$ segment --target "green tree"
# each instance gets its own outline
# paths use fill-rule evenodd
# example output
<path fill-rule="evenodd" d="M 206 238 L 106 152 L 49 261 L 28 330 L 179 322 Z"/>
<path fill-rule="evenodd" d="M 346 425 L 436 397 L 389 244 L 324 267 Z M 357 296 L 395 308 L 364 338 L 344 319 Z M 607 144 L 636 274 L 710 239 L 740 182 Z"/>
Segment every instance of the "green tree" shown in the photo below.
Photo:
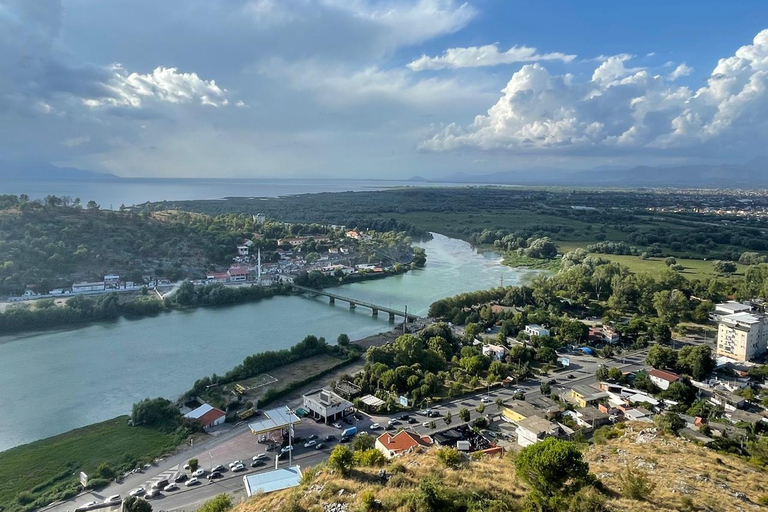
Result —
<path fill-rule="evenodd" d="M 166 399 L 162 398 L 157 398 L 153 399 L 145 399 L 133 405 L 131 418 L 134 425 L 143 425 L 173 427 L 177 426 L 181 419 L 181 415 L 178 409 L 173 403 Z"/>
<path fill-rule="evenodd" d="M 715 261 L 713 264 L 714 271 L 720 274 L 725 274 L 729 275 L 734 273 L 738 269 L 735 263 L 731 261 Z"/>
<path fill-rule="evenodd" d="M 657 425 L 666 432 L 674 434 L 686 425 L 686 422 L 680 416 L 673 412 L 668 412 L 659 415 L 654 419 Z"/>
<path fill-rule="evenodd" d="M 133 496 L 129 496 L 129 497 L 122 501 L 122 510 L 125 512 L 152 512 L 152 508 L 151 504 L 147 501 L 141 498 Z"/>
<path fill-rule="evenodd" d="M 438 459 L 447 467 L 451 469 L 458 469 L 462 466 L 463 462 L 463 457 L 461 453 L 454 448 L 442 447 L 438 449 L 436 454 Z"/>
<path fill-rule="evenodd" d="M 651 347 L 646 357 L 646 363 L 656 369 L 676 368 L 678 361 L 678 355 L 676 351 L 670 348 L 658 344 Z"/>
<path fill-rule="evenodd" d="M 452 422 L 452 415 L 450 411 L 449 411 L 443 416 L 443 420 L 446 425 L 450 425 Z"/>
<path fill-rule="evenodd" d="M 516 474 L 533 489 L 529 497 L 541 510 L 551 510 L 553 501 L 558 497 L 570 495 L 576 492 L 583 486 L 591 482 L 588 465 L 583 459 L 582 454 L 574 443 L 551 437 L 523 449 L 515 459 Z"/>
<path fill-rule="evenodd" d="M 711 347 L 702 345 L 697 347 L 687 346 L 682 348 L 677 355 L 677 366 L 681 371 L 690 375 L 697 381 L 702 381 L 715 369 L 716 363 L 712 355 Z"/>
<path fill-rule="evenodd" d="M 666 323 L 674 326 L 680 321 L 687 312 L 689 308 L 689 300 L 681 290 L 674 289 L 672 290 L 663 290 L 655 293 L 653 297 L 653 304 L 659 318 Z"/>
<path fill-rule="evenodd" d="M 354 464 L 354 458 L 353 453 L 347 446 L 341 445 L 337 445 L 331 453 L 327 462 L 329 467 L 340 472 L 342 476 L 349 476 L 352 472 Z"/>
<path fill-rule="evenodd" d="M 233 501 L 230 495 L 222 493 L 204 503 L 198 510 L 198 512 L 226 512 L 233 507 Z"/>
<path fill-rule="evenodd" d="M 609 371 L 607 367 L 604 365 L 600 365 L 595 372 L 595 380 L 599 382 L 599 381 L 603 381 L 608 380 L 609 375 Z"/>
<path fill-rule="evenodd" d="M 466 408 L 461 408 L 458 413 L 460 419 L 464 422 L 468 422 L 470 419 L 470 413 L 468 409 Z"/>
<path fill-rule="evenodd" d="M 193 458 L 187 461 L 190 468 L 190 471 L 194 472 L 199 466 L 199 462 L 197 458 Z"/>
<path fill-rule="evenodd" d="M 355 451 L 362 451 L 374 448 L 375 444 L 375 438 L 371 435 L 366 433 L 362 433 L 354 437 L 352 445 Z"/>
<path fill-rule="evenodd" d="M 483 414 L 485 410 L 485 405 L 481 403 L 476 408 L 477 413 L 479 414 Z"/>
<path fill-rule="evenodd" d="M 337 344 L 340 346 L 348 346 L 350 343 L 350 339 L 348 335 L 344 333 L 343 333 L 338 336 L 337 340 Z"/>

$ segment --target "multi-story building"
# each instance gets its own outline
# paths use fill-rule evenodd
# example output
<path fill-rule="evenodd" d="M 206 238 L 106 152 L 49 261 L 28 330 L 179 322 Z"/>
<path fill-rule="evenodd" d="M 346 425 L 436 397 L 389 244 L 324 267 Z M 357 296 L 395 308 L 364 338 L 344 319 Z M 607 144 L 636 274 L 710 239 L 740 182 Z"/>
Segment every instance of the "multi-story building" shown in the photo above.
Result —
<path fill-rule="evenodd" d="M 766 326 L 766 317 L 761 314 L 755 314 L 744 312 L 739 312 L 734 314 L 724 316 L 720 318 L 718 332 L 716 354 L 740 361 L 750 361 L 766 352 L 768 348 L 768 326 Z"/>

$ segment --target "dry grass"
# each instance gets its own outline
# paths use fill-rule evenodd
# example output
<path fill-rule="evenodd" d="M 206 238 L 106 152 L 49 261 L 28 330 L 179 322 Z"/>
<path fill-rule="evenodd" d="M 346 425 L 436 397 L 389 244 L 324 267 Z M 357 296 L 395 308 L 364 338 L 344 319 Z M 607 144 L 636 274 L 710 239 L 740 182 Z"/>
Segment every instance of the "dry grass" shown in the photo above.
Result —
<path fill-rule="evenodd" d="M 768 493 L 768 480 L 765 472 L 733 456 L 723 455 L 676 438 L 659 434 L 649 443 L 636 443 L 638 431 L 648 425 L 627 428 L 623 436 L 604 445 L 590 447 L 584 454 L 591 470 L 605 486 L 609 497 L 605 509 L 612 512 L 689 511 L 733 512 L 758 509 L 758 499 Z M 297 490 L 280 492 L 254 498 L 238 506 L 234 512 L 280 512 L 293 510 L 320 511 L 329 503 L 346 503 L 350 512 L 364 510 L 362 496 L 371 490 L 382 504 L 381 511 L 413 511 L 409 497 L 414 495 L 421 481 L 430 475 L 439 475 L 445 487 L 468 493 L 506 498 L 506 502 L 522 505 L 526 492 L 525 486 L 515 478 L 514 465 L 510 457 L 473 460 L 464 468 L 457 470 L 447 469 L 439 463 L 433 450 L 394 459 L 387 469 L 393 472 L 393 464 L 402 465 L 406 472 L 394 477 L 386 487 L 379 482 L 376 469 L 357 469 L 351 478 L 344 478 L 322 467 Z M 639 469 L 647 474 L 654 491 L 645 500 L 639 501 L 622 497 L 621 478 L 628 466 Z M 298 508 L 288 508 L 291 503 L 298 503 Z"/>

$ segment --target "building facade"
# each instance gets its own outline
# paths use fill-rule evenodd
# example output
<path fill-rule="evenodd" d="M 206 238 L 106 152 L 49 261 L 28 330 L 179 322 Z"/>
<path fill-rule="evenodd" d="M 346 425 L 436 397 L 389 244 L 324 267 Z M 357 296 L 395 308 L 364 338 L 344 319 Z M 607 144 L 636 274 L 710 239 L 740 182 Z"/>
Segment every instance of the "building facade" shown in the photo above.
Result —
<path fill-rule="evenodd" d="M 750 361 L 764 354 L 768 348 L 768 330 L 765 315 L 742 312 L 733 314 L 724 316 L 719 320 L 716 354 L 739 361 Z"/>
<path fill-rule="evenodd" d="M 335 421 L 343 417 L 351 412 L 352 403 L 346 400 L 329 389 L 320 389 L 311 392 L 303 396 L 303 406 L 316 417 L 321 418 L 327 423 Z"/>

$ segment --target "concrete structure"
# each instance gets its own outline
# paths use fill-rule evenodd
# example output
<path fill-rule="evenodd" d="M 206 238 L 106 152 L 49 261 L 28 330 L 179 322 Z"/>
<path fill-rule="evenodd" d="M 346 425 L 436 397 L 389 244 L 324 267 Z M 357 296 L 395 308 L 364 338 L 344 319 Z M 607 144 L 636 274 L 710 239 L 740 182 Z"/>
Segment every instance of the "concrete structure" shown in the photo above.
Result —
<path fill-rule="evenodd" d="M 317 417 L 322 418 L 326 424 L 343 417 L 351 411 L 352 403 L 346 400 L 329 389 L 319 389 L 303 395 L 303 407 L 309 411 Z"/>
<path fill-rule="evenodd" d="M 104 287 L 110 289 L 114 289 L 119 288 L 120 282 L 120 275 L 105 275 L 104 278 Z"/>
<path fill-rule="evenodd" d="M 720 317 L 742 312 L 751 312 L 751 306 L 734 301 L 727 301 L 727 302 L 715 305 L 714 315 L 718 316 Z"/>
<path fill-rule="evenodd" d="M 651 381 L 660 388 L 664 390 L 667 390 L 671 384 L 679 380 L 680 376 L 672 372 L 661 370 L 655 369 L 650 370 L 648 373 Z"/>
<path fill-rule="evenodd" d="M 590 405 L 596 405 L 600 400 L 609 398 L 608 393 L 586 385 L 577 385 L 570 389 L 570 395 L 566 397 L 566 399 L 575 403 L 580 407 L 586 407 Z"/>
<path fill-rule="evenodd" d="M 649 410 L 640 407 L 632 409 L 628 409 L 624 411 L 624 416 L 627 421 L 635 421 L 649 423 L 653 423 L 652 414 Z"/>
<path fill-rule="evenodd" d="M 547 437 L 556 437 L 559 433 L 559 427 L 555 424 L 541 417 L 533 416 L 520 421 L 517 426 L 516 432 L 518 444 L 522 447 L 526 447 L 536 443 Z"/>
<path fill-rule="evenodd" d="M 99 291 L 103 291 L 105 288 L 103 282 L 82 282 L 78 283 L 74 283 L 72 286 L 72 293 L 79 293 Z"/>
<path fill-rule="evenodd" d="M 194 419 L 206 430 L 210 429 L 225 422 L 226 415 L 223 411 L 208 404 L 203 404 L 203 405 L 184 415 L 185 418 Z"/>
<path fill-rule="evenodd" d="M 487 356 L 494 360 L 499 361 L 503 361 L 508 353 L 508 351 L 505 347 L 497 345 L 489 344 L 482 347 L 482 354 Z"/>
<path fill-rule="evenodd" d="M 264 494 L 299 486 L 302 478 L 302 474 L 299 466 L 293 466 L 283 469 L 277 469 L 272 471 L 252 474 L 243 477 L 244 485 L 247 496 L 250 497 L 258 493 Z"/>
<path fill-rule="evenodd" d="M 241 256 L 248 256 L 249 254 L 249 246 L 244 244 L 240 245 L 237 245 L 238 255 Z"/>
<path fill-rule="evenodd" d="M 592 407 L 583 408 L 577 409 L 573 414 L 578 425 L 589 428 L 597 428 L 610 422 L 608 414 L 603 412 L 596 408 Z"/>
<path fill-rule="evenodd" d="M 384 312 L 389 314 L 389 319 L 394 320 L 396 316 L 402 317 L 406 319 L 406 323 L 415 321 L 419 319 L 418 315 L 409 314 L 407 310 L 401 311 L 392 308 L 350 298 L 326 291 L 307 287 L 291 283 L 294 289 L 298 291 L 308 293 L 314 295 L 321 295 L 329 297 L 329 302 L 334 305 L 337 300 L 349 303 L 349 309 L 354 309 L 358 306 L 366 307 L 371 309 L 373 316 L 377 316 L 380 311 Z"/>
<path fill-rule="evenodd" d="M 403 453 L 411 452 L 420 447 L 430 447 L 433 443 L 432 439 L 428 436 L 420 436 L 413 432 L 402 430 L 394 435 L 386 432 L 377 438 L 375 444 L 375 448 L 381 452 L 388 460 Z"/>
<path fill-rule="evenodd" d="M 718 328 L 716 354 L 740 361 L 750 361 L 764 354 L 768 348 L 768 329 L 765 316 L 760 314 L 753 314 L 745 312 L 741 312 L 721 317 Z"/>
<path fill-rule="evenodd" d="M 287 407 L 283 407 L 264 411 L 261 419 L 247 424 L 253 434 L 265 434 L 274 431 L 288 428 L 297 423 L 301 422 L 301 419 L 292 411 Z"/>
<path fill-rule="evenodd" d="M 249 272 L 248 268 L 244 265 L 232 265 L 227 272 L 229 276 L 229 282 L 243 282 L 247 281 L 248 276 Z"/>
<path fill-rule="evenodd" d="M 550 331 L 546 328 L 540 325 L 536 324 L 532 324 L 530 325 L 526 325 L 525 329 L 525 333 L 531 336 L 539 336 L 546 337 L 550 336 Z"/>

